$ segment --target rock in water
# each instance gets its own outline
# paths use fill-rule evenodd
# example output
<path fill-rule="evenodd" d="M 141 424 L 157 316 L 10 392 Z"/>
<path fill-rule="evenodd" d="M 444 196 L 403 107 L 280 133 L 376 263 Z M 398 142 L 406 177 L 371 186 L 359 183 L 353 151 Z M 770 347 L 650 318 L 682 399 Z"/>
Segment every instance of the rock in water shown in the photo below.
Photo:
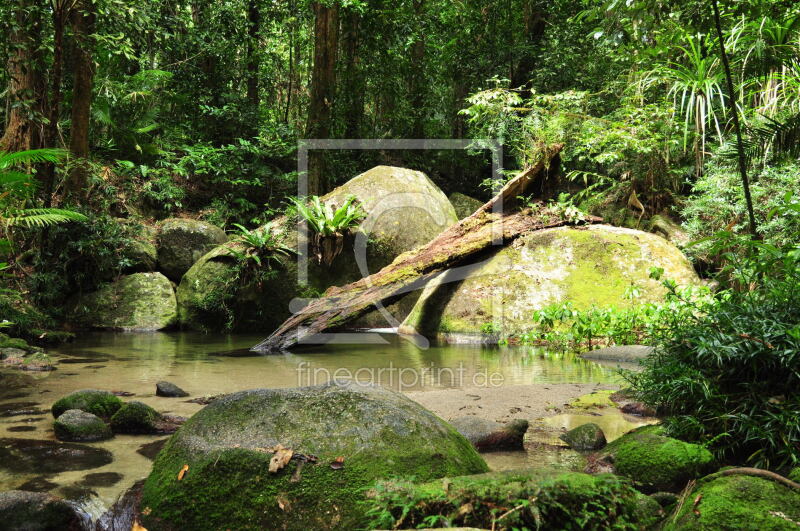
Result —
<path fill-rule="evenodd" d="M 604 433 L 600 426 L 594 423 L 586 423 L 562 434 L 559 438 L 568 444 L 572 448 L 579 451 L 597 450 L 606 445 L 606 438 Z"/>
<path fill-rule="evenodd" d="M 732 475 L 717 478 L 707 482 L 699 482 L 696 488 L 686 498 L 685 502 L 674 519 L 668 519 L 665 529 L 672 530 L 736 530 L 740 529 L 761 530 L 797 530 L 800 523 L 800 492 L 774 481 L 764 478 L 741 475 Z"/>
<path fill-rule="evenodd" d="M 292 314 L 288 304 L 296 297 L 307 297 L 309 292 L 322 292 L 332 286 L 340 286 L 363 278 L 357 260 L 362 259 L 367 268 L 366 274 L 377 272 L 401 254 L 428 242 L 458 220 L 453 207 L 441 190 L 422 172 L 390 166 L 377 166 L 355 177 L 323 197 L 323 201 L 340 204 L 350 195 L 355 195 L 367 215 L 358 230 L 369 238 L 363 242 L 360 235 L 355 242 L 365 243 L 365 252 L 354 252 L 354 242 L 348 242 L 342 253 L 330 267 L 319 266 L 311 259 L 308 271 L 308 287 L 298 284 L 297 257 L 282 259 L 283 267 L 276 268 L 276 277 L 257 286 L 239 286 L 232 282 L 237 261 L 230 254 L 230 247 L 238 245 L 233 242 L 217 247 L 197 261 L 182 278 L 177 291 L 181 325 L 195 329 L 216 329 L 233 314 L 238 330 L 271 332 Z M 297 250 L 301 239 L 296 224 L 284 217 L 274 221 L 275 230 L 285 235 L 284 245 Z M 389 307 L 389 312 L 400 323 L 410 311 L 419 294 L 412 293 Z M 373 311 L 352 326 L 395 326 Z"/>
<path fill-rule="evenodd" d="M 115 282 L 102 286 L 98 291 L 80 296 L 75 300 L 72 321 L 78 325 L 101 329 L 132 331 L 151 331 L 165 329 L 177 323 L 177 302 L 171 282 L 162 273 L 135 273 L 122 278 Z"/>
<path fill-rule="evenodd" d="M 112 417 L 110 422 L 112 430 L 116 433 L 137 434 L 151 434 L 159 432 L 157 424 L 162 420 L 163 416 L 151 407 L 139 401 L 132 401 L 124 404 Z"/>
<path fill-rule="evenodd" d="M 529 424 L 527 420 L 517 419 L 505 424 L 470 416 L 453 419 L 450 423 L 480 451 L 507 450 L 524 450 L 523 440 Z"/>
<path fill-rule="evenodd" d="M 649 278 L 650 268 L 655 266 L 664 268 L 663 278 L 672 279 L 680 286 L 698 283 L 698 278 L 690 263 L 678 248 L 656 235 L 635 230 L 603 225 L 592 225 L 584 228 L 564 227 L 535 231 L 520 237 L 509 246 L 501 247 L 490 257 L 455 275 L 445 275 L 427 285 L 421 297 L 401 328 L 402 333 L 419 333 L 432 339 L 440 339 L 451 342 L 482 342 L 486 325 L 491 323 L 495 337 L 521 334 L 533 328 L 532 312 L 550 305 L 570 302 L 579 310 L 593 305 L 627 307 L 633 303 L 625 296 L 631 285 L 641 290 L 637 302 L 658 301 L 666 291 L 659 281 Z M 469 278 L 461 280 L 465 270 Z"/>
<path fill-rule="evenodd" d="M 90 389 L 84 389 L 69 394 L 56 401 L 51 408 L 52 415 L 57 418 L 66 411 L 75 409 L 87 412 L 105 418 L 109 418 L 122 406 L 123 402 L 116 396 L 110 392 L 106 391 Z"/>
<path fill-rule="evenodd" d="M 110 428 L 96 415 L 82 411 L 78 409 L 71 409 L 58 416 L 54 423 L 54 431 L 57 438 L 62 441 L 83 442 L 90 442 L 104 440 L 112 437 L 113 435 Z"/>
<path fill-rule="evenodd" d="M 607 347 L 591 350 L 581 354 L 582 358 L 592 360 L 637 363 L 643 360 L 653 352 L 653 347 L 642 345 L 617 345 L 615 346 Z"/>
<path fill-rule="evenodd" d="M 260 389 L 240 392 L 218 399 L 191 417 L 158 454 L 143 489 L 141 504 L 142 525 L 151 531 L 161 529 L 352 529 L 365 527 L 365 488 L 381 477 L 411 477 L 423 482 L 444 476 L 485 472 L 488 468 L 469 442 L 443 421 L 403 395 L 378 386 L 365 386 L 349 383 L 332 383 L 320 386 L 288 389 Z M 268 472 L 276 445 L 292 449 L 296 457 L 275 473 Z"/>
<path fill-rule="evenodd" d="M 164 381 L 159 381 L 156 385 L 156 395 L 163 397 L 186 397 L 190 395 L 182 389 L 176 385 L 170 382 Z"/>
<path fill-rule="evenodd" d="M 683 489 L 689 481 L 711 472 L 715 469 L 715 461 L 713 456 L 705 447 L 664 436 L 662 426 L 644 426 L 628 433 L 607 445 L 595 458 L 595 462 L 612 464 L 614 473 L 627 477 L 643 492 L 676 491 Z"/>
<path fill-rule="evenodd" d="M 172 280 L 179 281 L 194 263 L 213 248 L 228 241 L 228 237 L 222 229 L 204 221 L 182 218 L 171 218 L 160 222 L 157 239 L 158 264 L 160 269 Z"/>
<path fill-rule="evenodd" d="M 104 466 L 112 462 L 113 456 L 110 451 L 90 445 L 44 440 L 9 438 L 0 438 L 0 469 L 15 474 L 32 474 L 51 475 L 66 471 L 81 470 L 87 470 Z"/>
<path fill-rule="evenodd" d="M 45 493 L 30 492 L 18 490 L 0 492 L 0 525 L 3 529 L 24 531 L 75 530 L 82 529 L 83 520 L 71 505 L 61 499 Z"/>

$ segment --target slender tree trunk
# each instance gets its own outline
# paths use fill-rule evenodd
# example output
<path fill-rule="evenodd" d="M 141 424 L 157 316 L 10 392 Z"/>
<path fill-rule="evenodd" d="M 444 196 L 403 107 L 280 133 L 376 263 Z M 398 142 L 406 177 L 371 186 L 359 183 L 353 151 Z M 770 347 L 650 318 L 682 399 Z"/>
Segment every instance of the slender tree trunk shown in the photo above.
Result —
<path fill-rule="evenodd" d="M 95 6 L 93 0 L 83 0 L 70 14 L 70 22 L 74 38 L 74 75 L 71 110 L 70 151 L 76 162 L 70 173 L 66 192 L 74 198 L 83 198 L 87 191 L 87 177 L 88 173 L 87 160 L 89 153 L 89 131 L 94 69 L 92 36 L 94 32 L 96 17 Z"/>
<path fill-rule="evenodd" d="M 345 130 L 344 134 L 346 138 L 358 138 L 360 134 L 364 103 L 364 94 L 363 77 L 360 71 L 359 42 L 359 33 L 361 18 L 357 12 L 351 11 L 343 19 L 342 49 L 344 66 L 344 74 L 342 82 L 342 91 L 340 99 L 345 125 Z"/>
<path fill-rule="evenodd" d="M 424 11 L 425 5 L 424 0 L 415 0 L 413 4 L 415 17 L 418 23 L 418 32 L 411 46 L 411 65 L 409 83 L 413 119 L 411 135 L 416 139 L 424 138 L 424 112 L 425 90 L 426 85 L 424 77 L 425 63 L 425 42 Z"/>
<path fill-rule="evenodd" d="M 533 46 L 541 40 L 545 33 L 545 14 L 543 9 L 540 4 L 542 0 L 529 0 L 524 3 L 523 17 L 524 27 L 524 35 L 523 37 L 526 47 Z M 530 81 L 531 74 L 536 66 L 536 54 L 530 50 L 526 50 L 526 52 L 520 57 L 511 77 L 511 87 L 517 87 L 526 86 Z"/>
<path fill-rule="evenodd" d="M 247 100 L 249 105 L 254 111 L 258 111 L 259 103 L 259 86 L 258 79 L 260 62 L 259 61 L 258 40 L 260 29 L 261 17 L 258 0 L 248 0 L 248 22 L 247 67 Z"/>
<path fill-rule="evenodd" d="M 22 151 L 41 147 L 46 89 L 40 54 L 37 50 L 41 35 L 41 11 L 31 10 L 32 2 L 28 0 L 20 0 L 14 16 L 14 26 L 8 37 L 9 43 L 9 57 L 7 63 L 7 72 L 9 77 L 8 96 L 8 118 L 3 135 L 0 139 L 0 151 Z"/>
<path fill-rule="evenodd" d="M 334 2 L 330 7 L 316 1 L 313 5 L 315 17 L 314 33 L 315 37 L 314 50 L 314 58 L 311 83 L 311 94 L 306 131 L 306 137 L 310 139 L 321 139 L 328 138 L 330 134 L 332 110 L 335 92 L 336 70 L 336 60 L 339 32 L 339 6 Z M 309 194 L 321 195 L 327 191 L 329 183 L 325 175 L 324 154 L 321 150 L 311 150 L 309 154 L 309 169 L 308 174 Z"/>
<path fill-rule="evenodd" d="M 732 115 L 737 142 L 738 162 L 746 203 L 748 213 L 750 233 L 753 237 L 757 237 L 757 231 L 747 171 L 747 165 L 744 150 L 741 129 L 736 102 L 736 95 L 733 84 L 728 57 L 726 52 L 720 18 L 719 10 L 717 0 L 712 0 L 714 18 L 719 44 L 720 55 L 724 68 L 728 94 L 728 103 L 729 111 Z"/>

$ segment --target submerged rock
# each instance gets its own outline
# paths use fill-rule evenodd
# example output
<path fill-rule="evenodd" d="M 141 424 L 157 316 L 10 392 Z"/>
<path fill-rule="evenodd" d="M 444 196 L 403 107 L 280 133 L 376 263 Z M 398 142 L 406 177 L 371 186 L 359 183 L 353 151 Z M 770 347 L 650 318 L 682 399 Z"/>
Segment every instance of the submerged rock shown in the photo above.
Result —
<path fill-rule="evenodd" d="M 81 529 L 83 520 L 73 507 L 64 500 L 45 493 L 16 490 L 0 492 L 0 526 L 4 529 L 24 531 L 52 530 L 77 531 Z"/>
<path fill-rule="evenodd" d="M 124 277 L 115 282 L 102 286 L 98 291 L 80 296 L 75 302 L 72 320 L 77 324 L 93 328 L 129 331 L 152 331 L 168 328 L 177 323 L 177 304 L 175 294 L 170 281 L 160 273 L 136 273 Z"/>
<path fill-rule="evenodd" d="M 157 457 L 142 493 L 142 524 L 149 529 L 181 528 L 202 529 L 236 528 L 349 529 L 365 527 L 366 519 L 363 503 L 366 488 L 377 478 L 412 476 L 421 481 L 452 475 L 486 472 L 487 466 L 468 441 L 443 421 L 403 395 L 378 386 L 365 386 L 349 383 L 332 383 L 321 386 L 286 389 L 261 389 L 236 393 L 214 401 L 193 416 L 167 443 Z M 267 472 L 277 444 L 293 450 L 295 458 L 275 473 Z M 179 483 L 176 475 L 188 465 Z"/>
<path fill-rule="evenodd" d="M 109 418 L 122 406 L 123 402 L 115 395 L 107 391 L 88 389 L 84 389 L 69 394 L 55 402 L 51 408 L 52 415 L 57 419 L 64 411 L 75 409 L 91 413 L 103 418 Z"/>
<path fill-rule="evenodd" d="M 139 401 L 132 401 L 124 404 L 110 419 L 111 428 L 115 433 L 138 434 L 152 434 L 158 432 L 157 423 L 162 420 L 163 416 L 151 407 Z"/>
<path fill-rule="evenodd" d="M 63 441 L 82 442 L 90 442 L 108 439 L 113 436 L 110 428 L 96 415 L 76 409 L 71 409 L 58 416 L 54 423 L 54 431 L 57 438 Z"/>
<path fill-rule="evenodd" d="M 190 395 L 182 389 L 176 385 L 170 382 L 164 381 L 160 381 L 156 383 L 156 395 L 163 397 L 186 397 Z"/>
<path fill-rule="evenodd" d="M 228 237 L 222 229 L 207 222 L 184 218 L 172 218 L 162 221 L 159 225 L 157 239 L 158 267 L 166 276 L 175 281 L 179 281 L 194 263 L 216 246 L 223 244 L 228 241 Z"/>
<path fill-rule="evenodd" d="M 524 450 L 523 440 L 529 425 L 528 421 L 523 419 L 517 419 L 505 424 L 478 418 L 474 416 L 467 416 L 454 419 L 450 422 L 456 430 L 469 440 L 479 451 L 508 450 Z"/>
<path fill-rule="evenodd" d="M 649 276 L 651 266 L 664 268 L 663 278 L 674 280 L 679 286 L 698 283 L 699 279 L 688 261 L 678 248 L 656 235 L 635 230 L 603 225 L 592 225 L 584 228 L 564 227 L 535 231 L 521 237 L 508 246 L 499 248 L 492 256 L 463 270 L 446 274 L 427 285 L 421 297 L 401 328 L 401 332 L 416 333 L 452 342 L 484 340 L 487 324 L 491 325 L 493 338 L 517 335 L 533 329 L 533 312 L 551 305 L 570 302 L 578 309 L 585 309 L 593 305 L 625 307 L 634 304 L 624 295 L 632 286 L 641 290 L 637 302 L 657 301 L 665 294 L 665 287 Z"/>
<path fill-rule="evenodd" d="M 453 207 L 444 194 L 424 173 L 407 169 L 387 166 L 377 166 L 355 177 L 323 197 L 324 201 L 340 204 L 350 195 L 355 195 L 367 214 L 358 229 L 361 234 L 354 239 L 365 244 L 365 252 L 354 252 L 352 241 L 330 267 L 320 266 L 310 259 L 308 266 L 308 286 L 300 286 L 296 256 L 281 259 L 282 267 L 276 267 L 277 276 L 257 286 L 241 286 L 234 282 L 237 265 L 235 258 L 230 255 L 230 248 L 239 244 L 232 242 L 216 248 L 198 260 L 183 277 L 177 291 L 181 325 L 200 330 L 219 328 L 232 317 L 237 329 L 270 332 L 291 315 L 289 304 L 293 299 L 314 296 L 333 286 L 343 285 L 379 270 L 401 254 L 428 242 L 458 220 Z M 284 244 L 297 251 L 302 241 L 296 222 L 284 218 L 274 220 L 276 233 L 285 234 Z M 412 308 L 417 295 L 412 293 L 388 309 L 399 324 Z M 357 321 L 353 326 L 395 326 L 373 312 Z M 362 260 L 365 271 L 360 270 L 358 260 Z"/>
<path fill-rule="evenodd" d="M 633 430 L 607 445 L 596 458 L 598 462 L 611 465 L 613 472 L 631 479 L 638 488 L 645 492 L 668 491 L 677 491 L 685 487 L 689 481 L 711 472 L 715 469 L 715 461 L 713 456 L 705 447 L 664 436 L 661 426 L 646 426 Z"/>
<path fill-rule="evenodd" d="M 618 345 L 607 347 L 591 350 L 581 354 L 581 358 L 602 361 L 610 361 L 632 363 L 637 363 L 649 356 L 653 351 L 653 347 L 642 345 Z"/>
<path fill-rule="evenodd" d="M 572 448 L 579 451 L 597 450 L 603 448 L 606 444 L 606 438 L 602 429 L 596 423 L 586 423 L 562 434 L 559 438 L 568 444 Z"/>
<path fill-rule="evenodd" d="M 665 530 L 737 530 L 741 529 L 764 530 L 797 530 L 800 525 L 800 491 L 790 488 L 775 481 L 763 478 L 740 475 L 731 475 L 717 478 L 706 482 L 699 482 L 695 489 L 686 497 L 686 501 L 674 518 L 669 518 Z"/>
<path fill-rule="evenodd" d="M 369 504 L 372 514 L 376 516 L 369 528 L 391 529 L 400 528 L 408 529 L 428 527 L 431 517 L 437 522 L 447 522 L 447 527 L 467 526 L 484 529 L 541 529 L 560 530 L 599 529 L 648 529 L 659 520 L 661 511 L 657 502 L 633 489 L 626 480 L 608 474 L 593 476 L 575 472 L 555 473 L 545 471 L 530 470 L 501 472 L 449 478 L 427 483 L 397 481 L 383 481 L 373 493 Z"/>
<path fill-rule="evenodd" d="M 0 468 L 16 474 L 51 474 L 74 470 L 84 470 L 96 468 L 112 463 L 113 455 L 107 450 L 87 445 L 44 440 L 9 438 L 0 438 Z"/>

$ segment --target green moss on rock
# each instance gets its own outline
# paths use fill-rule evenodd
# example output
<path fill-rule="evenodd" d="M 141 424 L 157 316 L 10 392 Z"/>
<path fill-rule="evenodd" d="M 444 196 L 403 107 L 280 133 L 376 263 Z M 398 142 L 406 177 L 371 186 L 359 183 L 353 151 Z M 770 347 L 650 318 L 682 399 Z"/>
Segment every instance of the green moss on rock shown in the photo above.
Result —
<path fill-rule="evenodd" d="M 215 247 L 228 242 L 228 237 L 222 229 L 204 221 L 184 218 L 172 218 L 162 221 L 159 225 L 157 239 L 158 268 L 172 280 L 179 281 L 194 263 Z"/>
<path fill-rule="evenodd" d="M 122 406 L 122 402 L 118 397 L 107 391 L 88 389 L 84 389 L 72 393 L 60 399 L 52 405 L 51 412 L 56 419 L 67 410 L 76 409 L 90 413 L 103 418 L 109 418 Z"/>
<path fill-rule="evenodd" d="M 151 434 L 157 431 L 156 423 L 162 419 L 162 415 L 151 407 L 139 401 L 132 401 L 124 404 L 119 409 L 110 419 L 111 428 L 115 433 L 136 434 Z"/>
<path fill-rule="evenodd" d="M 511 245 L 499 249 L 492 256 L 477 264 L 464 281 L 447 281 L 447 276 L 428 284 L 414 309 L 402 325 L 401 331 L 451 341 L 483 340 L 485 325 L 491 324 L 498 337 L 518 335 L 532 329 L 534 312 L 550 305 L 570 302 L 578 309 L 586 309 L 593 305 L 625 307 L 635 303 L 624 296 L 630 287 L 638 287 L 640 294 L 636 302 L 657 301 L 664 295 L 665 289 L 659 282 L 649 277 L 651 267 L 664 267 L 664 276 L 682 286 L 700 282 L 691 265 L 678 248 L 656 235 L 635 230 L 603 225 L 593 225 L 585 228 L 563 227 L 531 232 L 515 240 Z"/>
<path fill-rule="evenodd" d="M 449 199 L 454 208 L 458 219 L 463 219 L 470 216 L 478 210 L 484 203 L 479 200 L 461 193 L 455 192 L 449 196 Z"/>
<path fill-rule="evenodd" d="M 604 448 L 599 457 L 613 463 L 614 472 L 631 479 L 637 487 L 646 492 L 667 491 L 676 491 L 682 489 L 691 480 L 712 472 L 715 468 L 714 456 L 705 447 L 664 436 L 661 426 L 646 426 L 636 429 L 611 442 Z"/>
<path fill-rule="evenodd" d="M 687 496 L 687 500 L 674 518 L 670 518 L 665 529 L 672 530 L 699 530 L 708 531 L 727 530 L 734 531 L 745 530 L 760 531 L 797 530 L 800 525 L 800 492 L 771 480 L 743 475 L 732 475 L 717 478 L 707 482 L 699 482 L 695 489 Z"/>
<path fill-rule="evenodd" d="M 76 300 L 73 321 L 77 324 L 94 328 L 130 331 L 149 331 L 165 329 L 177 323 L 178 314 L 176 297 L 170 281 L 160 273 L 135 273 L 102 287 L 98 291 L 81 296 Z"/>
<path fill-rule="evenodd" d="M 469 442 L 443 421 L 406 397 L 380 387 L 333 383 L 323 386 L 289 389 L 262 389 L 237 393 L 216 400 L 192 417 L 169 441 L 157 457 L 142 492 L 142 524 L 149 529 L 335 529 L 353 529 L 365 526 L 365 489 L 379 478 L 412 476 L 423 481 L 443 476 L 485 472 L 488 468 Z M 269 473 L 270 449 L 278 443 L 299 453 L 318 457 L 317 463 L 306 463 L 300 471 L 295 460 L 277 473 Z M 344 468 L 334 469 L 329 464 L 338 457 L 344 457 Z M 180 482 L 176 476 L 184 465 L 190 466 L 186 475 Z"/>
<path fill-rule="evenodd" d="M 28 352 L 31 348 L 25 340 L 21 338 L 11 338 L 3 333 L 4 337 L 0 337 L 0 348 L 11 348 L 23 350 Z"/>
<path fill-rule="evenodd" d="M 597 450 L 606 445 L 606 438 L 602 429 L 596 423 L 587 423 L 570 430 L 559 437 L 568 444 L 572 448 L 579 451 Z"/>
<path fill-rule="evenodd" d="M 113 435 L 108 425 L 96 415 L 76 409 L 71 409 L 58 416 L 54 423 L 54 431 L 57 438 L 62 441 L 79 442 L 90 442 L 108 439 L 112 437 Z"/>
<path fill-rule="evenodd" d="M 422 484 L 396 481 L 381 482 L 373 492 L 371 502 L 372 528 L 456 527 L 460 526 L 487 529 L 538 529 L 561 530 L 610 529 L 644 529 L 658 521 L 661 511 L 657 502 L 639 493 L 624 479 L 608 474 L 592 476 L 580 473 L 554 473 L 532 470 L 503 472 L 450 478 Z"/>

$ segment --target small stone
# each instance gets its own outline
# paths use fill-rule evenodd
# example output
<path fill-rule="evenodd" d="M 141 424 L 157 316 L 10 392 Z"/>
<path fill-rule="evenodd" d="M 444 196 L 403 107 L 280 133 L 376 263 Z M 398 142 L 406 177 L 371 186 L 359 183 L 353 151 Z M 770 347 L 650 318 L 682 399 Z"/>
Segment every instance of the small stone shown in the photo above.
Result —
<path fill-rule="evenodd" d="M 185 397 L 190 395 L 182 389 L 176 385 L 170 382 L 164 381 L 159 381 L 156 385 L 156 395 L 163 397 Z"/>
<path fill-rule="evenodd" d="M 54 429 L 56 437 L 62 441 L 83 442 L 93 442 L 107 439 L 113 436 L 111 430 L 100 418 L 93 414 L 76 409 L 71 409 L 60 415 L 54 422 Z"/>
<path fill-rule="evenodd" d="M 620 411 L 624 413 L 639 416 L 652 417 L 656 415 L 656 411 L 652 408 L 641 402 L 630 402 L 620 407 Z"/>
<path fill-rule="evenodd" d="M 571 448 L 580 451 L 596 450 L 602 448 L 606 445 L 606 438 L 604 433 L 600 426 L 594 423 L 586 423 L 561 435 L 560 439 L 567 443 Z"/>

